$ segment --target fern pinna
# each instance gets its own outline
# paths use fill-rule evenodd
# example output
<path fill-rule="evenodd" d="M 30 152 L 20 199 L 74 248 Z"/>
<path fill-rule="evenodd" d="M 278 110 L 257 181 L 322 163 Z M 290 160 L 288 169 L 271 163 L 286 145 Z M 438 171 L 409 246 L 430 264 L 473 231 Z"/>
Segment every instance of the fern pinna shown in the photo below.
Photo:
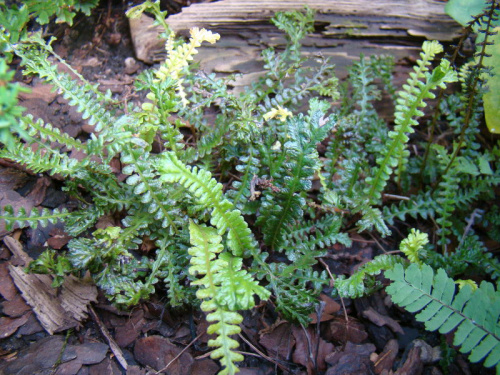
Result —
<path fill-rule="evenodd" d="M 454 331 L 454 345 L 459 346 L 462 353 L 470 353 L 469 360 L 474 363 L 485 359 L 484 366 L 489 367 L 496 366 L 497 374 L 500 374 L 500 292 L 490 283 L 483 281 L 479 287 L 475 290 L 467 283 L 457 293 L 455 282 L 447 276 L 444 270 L 440 269 L 435 273 L 433 269 L 426 264 L 421 267 L 416 264 L 412 264 L 405 270 L 401 264 L 397 264 L 390 270 L 385 272 L 385 276 L 393 281 L 386 290 L 394 302 L 410 312 L 421 312 L 415 316 L 418 321 L 424 322 L 427 330 L 432 331 L 438 330 L 443 334 Z"/>

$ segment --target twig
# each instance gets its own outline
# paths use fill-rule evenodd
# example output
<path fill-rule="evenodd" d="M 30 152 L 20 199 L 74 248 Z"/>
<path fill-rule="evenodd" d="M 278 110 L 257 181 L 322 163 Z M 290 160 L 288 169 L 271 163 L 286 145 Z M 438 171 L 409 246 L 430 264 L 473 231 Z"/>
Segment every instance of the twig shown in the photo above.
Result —
<path fill-rule="evenodd" d="M 331 280 L 330 285 L 328 286 L 333 287 L 335 283 L 335 279 L 330 270 L 327 264 L 320 258 L 318 258 L 319 261 L 323 266 L 327 272 Z"/>
<path fill-rule="evenodd" d="M 96 313 L 92 306 L 89 305 L 89 312 L 91 313 L 92 317 L 96 323 L 99 327 L 103 335 L 107 340 L 111 349 L 117 360 L 123 369 L 127 371 L 128 365 L 122 351 L 113 338 Z"/>
<path fill-rule="evenodd" d="M 284 371 L 291 373 L 291 371 L 277 361 L 270 357 L 265 354 L 256 347 L 240 333 L 238 333 L 238 335 L 250 348 L 254 350 L 257 354 L 251 353 L 246 353 L 246 354 L 254 356 L 261 357 L 270 362 L 281 368 Z"/>
<path fill-rule="evenodd" d="M 383 194 L 383 197 L 386 198 L 397 200 L 403 200 L 408 201 L 411 199 L 408 197 L 399 195 L 389 194 Z"/>
<path fill-rule="evenodd" d="M 175 361 L 188 349 L 205 333 L 203 332 L 202 332 L 189 343 L 182 351 L 178 353 L 178 355 L 173 358 L 165 367 L 160 370 L 157 371 L 156 374 L 160 374 L 161 372 L 166 371 L 171 364 Z"/>

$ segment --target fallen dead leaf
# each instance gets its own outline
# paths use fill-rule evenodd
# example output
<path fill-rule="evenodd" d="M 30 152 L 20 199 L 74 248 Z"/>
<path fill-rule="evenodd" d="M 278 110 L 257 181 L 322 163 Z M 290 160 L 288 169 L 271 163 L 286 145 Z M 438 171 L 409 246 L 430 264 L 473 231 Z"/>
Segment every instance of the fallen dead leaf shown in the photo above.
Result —
<path fill-rule="evenodd" d="M 315 374 L 319 371 L 322 372 L 326 370 L 326 364 L 325 360 L 326 356 L 332 353 L 335 349 L 334 345 L 324 340 L 320 337 L 318 342 L 318 337 L 315 331 L 311 326 L 304 330 L 302 327 L 293 326 L 292 332 L 296 342 L 295 349 L 293 353 L 293 362 L 298 363 L 307 368 L 307 374 L 310 375 Z"/>
<path fill-rule="evenodd" d="M 295 339 L 292 333 L 292 325 L 286 321 L 282 321 L 279 325 L 275 326 L 273 330 L 266 333 L 260 335 L 259 343 L 267 350 L 267 354 L 271 357 L 277 357 L 281 360 L 289 360 L 291 352 L 295 344 Z"/>
<path fill-rule="evenodd" d="M 9 262 L 2 262 L 0 265 L 0 294 L 4 299 L 8 301 L 14 299 L 18 295 L 18 291 L 15 286 L 12 279 L 9 274 L 8 268 Z"/>
<path fill-rule="evenodd" d="M 23 87 L 28 88 L 31 92 L 23 92 L 19 93 L 18 98 L 22 101 L 34 99 L 40 99 L 44 101 L 48 104 L 54 101 L 57 96 L 57 92 L 53 91 L 53 85 L 44 83 L 40 83 L 34 86 L 22 85 Z"/>
<path fill-rule="evenodd" d="M 73 238 L 70 236 L 63 230 L 59 228 L 54 228 L 48 233 L 51 237 L 46 241 L 46 245 L 53 249 L 58 250 L 59 250 L 67 244 L 67 243 Z"/>
<path fill-rule="evenodd" d="M 356 344 L 360 344 L 368 338 L 368 334 L 365 330 L 364 325 L 355 319 L 350 317 L 348 321 L 342 318 L 337 318 L 329 324 L 328 328 L 324 333 L 326 339 L 332 342 L 337 343 L 342 343 L 351 342 Z"/>
<path fill-rule="evenodd" d="M 137 309 L 133 311 L 133 312 L 129 320 L 123 325 L 115 328 L 115 338 L 116 342 L 120 347 L 124 348 L 128 346 L 134 342 L 137 338 L 141 332 L 142 327 L 146 324 L 146 320 L 144 318 L 144 309 Z"/>
<path fill-rule="evenodd" d="M 134 349 L 134 355 L 137 361 L 143 365 L 151 367 L 158 371 L 162 369 L 174 359 L 182 350 L 173 344 L 167 339 L 160 336 L 149 336 L 137 340 Z M 179 358 L 172 362 L 168 368 L 168 374 L 173 375 L 190 375 L 194 361 L 192 357 L 188 352 L 184 352 Z"/>
<path fill-rule="evenodd" d="M 26 312 L 31 310 L 30 306 L 26 304 L 24 300 L 20 294 L 18 294 L 12 299 L 1 303 L 2 307 L 2 313 L 12 318 L 16 318 L 22 316 Z"/>
<path fill-rule="evenodd" d="M 191 375 L 212 375 L 217 374 L 220 368 L 213 360 L 206 358 L 204 359 L 195 361 L 191 370 L 192 371 Z"/>
<path fill-rule="evenodd" d="M 324 308 L 321 314 L 320 322 L 323 322 L 331 320 L 334 318 L 334 314 L 339 311 L 341 307 L 334 299 L 327 295 L 322 293 L 319 299 L 325 303 Z M 310 316 L 311 320 L 311 324 L 317 324 L 317 314 L 313 312 Z"/>

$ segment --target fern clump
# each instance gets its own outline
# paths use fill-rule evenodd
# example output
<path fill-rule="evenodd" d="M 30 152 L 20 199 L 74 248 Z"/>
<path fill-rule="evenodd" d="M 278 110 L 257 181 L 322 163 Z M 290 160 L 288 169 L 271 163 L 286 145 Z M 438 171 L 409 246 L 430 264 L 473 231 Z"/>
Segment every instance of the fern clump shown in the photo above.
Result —
<path fill-rule="evenodd" d="M 322 56 L 310 59 L 301 53 L 301 39 L 314 30 L 314 11 L 276 13 L 272 22 L 285 33 L 287 44 L 283 50 L 269 48 L 262 52 L 265 74 L 239 95 L 231 92 L 231 78 L 197 71 L 192 61 L 203 43 L 217 43 L 221 36 L 206 29 L 193 28 L 185 41 L 169 29 L 159 2 L 146 1 L 126 12 L 132 18 L 148 11 L 163 30 L 166 58 L 159 66 L 138 74 L 134 88 L 146 101 L 125 104 L 82 77 L 54 52 L 53 41 L 40 32 L 26 33 L 27 19 L 39 17 L 42 24 L 48 16 L 33 8 L 0 5 L 0 22 L 0 48 L 7 60 L 17 55 L 24 73 L 35 75 L 53 86 L 95 130 L 87 139 L 75 139 L 53 126 L 20 111 L 15 98 L 20 91 L 5 63 L 0 59 L 0 100 L 5 119 L 0 125 L 1 156 L 35 173 L 63 178 L 64 192 L 76 202 L 70 207 L 21 209 L 0 206 L 0 218 L 7 230 L 63 222 L 66 233 L 72 237 L 63 252 L 49 249 L 29 266 L 29 271 L 54 274 L 53 286 L 60 286 L 67 274 L 83 276 L 87 271 L 110 300 L 123 309 L 149 298 L 154 293 L 163 293 L 169 307 L 198 306 L 199 300 L 216 338 L 208 342 L 226 375 L 237 373 L 237 363 L 243 360 L 236 337 L 242 318 L 241 310 L 254 309 L 257 297 L 283 318 L 306 327 L 320 295 L 328 286 L 338 297 L 357 298 L 384 287 L 383 273 L 394 281 L 387 291 L 404 307 L 422 314 L 431 329 L 456 330 L 457 344 L 476 361 L 484 359 L 487 366 L 497 366 L 498 291 L 485 282 L 474 292 L 467 278 L 488 277 L 495 280 L 500 274 L 499 264 L 484 242 L 485 233 L 497 238 L 498 209 L 488 208 L 500 181 L 500 145 L 484 147 L 480 98 L 483 89 L 476 83 L 484 69 L 474 62 L 456 72 L 452 60 L 436 58 L 444 49 L 437 41 L 426 41 L 411 76 L 398 92 L 392 81 L 392 56 L 362 57 L 351 66 L 345 84 L 340 86 L 331 60 Z M 352 233 L 371 231 L 393 243 L 399 240 L 390 234 L 412 228 L 396 250 L 376 256 L 351 274 L 332 274 L 321 258 L 353 245 Z M 395 103 L 394 124 L 379 115 L 376 103 L 386 97 Z M 415 132 L 426 125 L 424 110 L 429 100 L 439 101 L 426 132 Z M 459 80 L 460 92 L 436 97 L 434 91 Z M 95 2 L 60 1 L 86 13 Z M 475 302 L 481 302 L 491 316 L 472 310 Z M 446 273 L 464 285 L 458 293 Z M 103 229 L 102 220 L 111 218 L 114 222 Z M 434 142 L 433 131 L 440 132 L 439 142 Z M 72 76 L 57 68 L 62 63 Z M 141 252 L 145 244 L 152 249 Z"/>

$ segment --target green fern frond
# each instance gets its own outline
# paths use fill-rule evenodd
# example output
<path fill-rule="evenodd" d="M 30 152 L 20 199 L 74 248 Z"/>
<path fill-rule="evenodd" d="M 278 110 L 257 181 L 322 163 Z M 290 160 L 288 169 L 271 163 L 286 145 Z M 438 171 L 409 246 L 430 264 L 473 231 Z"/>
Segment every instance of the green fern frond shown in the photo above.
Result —
<path fill-rule="evenodd" d="M 243 319 L 241 315 L 234 310 L 249 309 L 254 306 L 254 293 L 266 300 L 269 296 L 269 292 L 257 284 L 246 271 L 241 269 L 242 263 L 241 258 L 235 258 L 229 253 L 223 253 L 222 237 L 218 234 L 216 229 L 204 226 L 200 226 L 190 222 L 189 228 L 190 232 L 190 239 L 192 246 L 188 251 L 191 256 L 189 274 L 203 276 L 191 283 L 203 287 L 196 292 L 198 298 L 202 300 L 201 309 L 206 312 L 210 312 L 207 316 L 207 322 L 217 322 L 208 327 L 208 334 L 217 333 L 217 339 L 208 341 L 208 345 L 218 348 L 212 352 L 211 357 L 215 359 L 220 359 L 221 364 L 225 367 L 220 374 L 233 374 L 238 371 L 234 362 L 243 361 L 243 356 L 233 351 L 240 345 L 230 336 L 241 332 L 239 325 Z"/>
<path fill-rule="evenodd" d="M 385 290 L 391 295 L 393 302 L 403 307 L 410 312 L 421 312 L 415 316 L 417 320 L 425 323 L 426 329 L 430 331 L 439 330 L 440 333 L 444 334 L 454 330 L 454 345 L 459 346 L 462 353 L 470 353 L 469 360 L 474 363 L 485 359 L 484 366 L 489 367 L 497 366 L 497 372 L 500 371 L 500 325 L 499 321 L 500 313 L 500 292 L 490 283 L 483 281 L 478 289 L 473 291 L 470 285 L 466 285 L 457 292 L 455 283 L 441 268 L 435 274 L 433 269 L 427 265 L 420 267 L 413 263 L 405 270 L 402 265 L 398 265 L 384 274 L 394 282 Z"/>
<path fill-rule="evenodd" d="M 32 115 L 29 114 L 19 118 L 20 125 L 26 132 L 29 136 L 38 138 L 43 142 L 57 142 L 65 146 L 69 149 L 73 149 L 82 151 L 86 148 L 80 141 L 62 132 L 57 128 L 53 127 L 51 124 L 45 123 L 40 119 L 35 121 Z"/>
<path fill-rule="evenodd" d="M 28 169 L 35 173 L 40 173 L 47 172 L 51 174 L 60 174 L 64 176 L 70 176 L 84 170 L 85 162 L 80 162 L 59 151 L 51 149 L 49 146 L 45 147 L 41 147 L 37 150 L 33 151 L 30 146 L 22 143 L 16 143 L 8 149 L 6 148 L 0 150 L 0 158 L 5 158 L 26 166 Z"/>
<path fill-rule="evenodd" d="M 233 182 L 232 189 L 227 192 L 228 197 L 236 207 L 244 213 L 250 211 L 249 207 L 252 196 L 251 187 L 252 180 L 254 176 L 258 176 L 260 161 L 255 155 L 259 152 L 252 147 L 250 147 L 246 156 L 242 156 L 239 160 L 240 164 L 236 165 L 236 170 L 241 173 L 240 180 Z"/>
<path fill-rule="evenodd" d="M 36 229 L 39 225 L 46 226 L 50 223 L 54 224 L 59 221 L 63 221 L 73 214 L 64 209 L 60 210 L 56 209 L 52 210 L 52 211 L 46 208 L 39 210 L 35 208 L 31 209 L 28 213 L 24 207 L 19 208 L 19 209 L 16 213 L 12 207 L 13 206 L 0 207 L 0 221 L 4 221 L 6 226 L 6 231 L 11 231 L 15 224 L 18 228 L 29 226 Z"/>
<path fill-rule="evenodd" d="M 409 200 L 403 200 L 396 204 L 389 205 L 385 205 L 383 209 L 383 219 L 392 225 L 394 223 L 395 217 L 402 221 L 405 221 L 407 216 L 415 218 L 420 215 L 424 220 L 435 216 L 438 208 L 436 202 L 432 195 L 432 190 L 427 190 L 416 195 L 410 197 Z"/>
<path fill-rule="evenodd" d="M 291 262 L 295 261 L 299 253 L 305 254 L 318 252 L 318 255 L 324 253 L 328 247 L 332 246 L 337 243 L 343 244 L 345 247 L 351 246 L 352 242 L 347 233 L 340 233 L 343 218 L 339 215 L 327 215 L 323 218 L 314 222 L 305 222 L 293 229 L 293 231 L 286 235 L 284 247 L 286 250 L 286 255 Z M 311 234 L 313 227 L 315 231 Z"/>
<path fill-rule="evenodd" d="M 409 140 L 408 133 L 414 132 L 413 126 L 419 125 L 415 118 L 423 116 L 423 112 L 419 109 L 425 106 L 424 99 L 436 97 L 430 92 L 437 87 L 444 88 L 446 83 L 457 81 L 457 77 L 448 60 L 442 59 L 439 65 L 430 74 L 428 70 L 433 58 L 443 50 L 441 46 L 437 41 L 429 42 L 425 41 L 422 48 L 421 59 L 417 61 L 414 72 L 410 73 L 408 84 L 403 86 L 403 90 L 399 92 L 399 96 L 396 107 L 395 120 L 396 125 L 393 131 L 389 132 L 390 142 L 377 159 L 378 168 L 376 168 L 374 174 L 366 179 L 369 187 L 366 191 L 369 201 L 375 203 L 381 198 L 381 194 L 394 168 L 405 164 L 409 153 L 406 149 L 406 145 Z M 425 82 L 420 81 L 425 78 Z"/>
<path fill-rule="evenodd" d="M 378 255 L 371 261 L 363 265 L 352 275 L 347 279 L 342 276 L 335 279 L 335 287 L 339 296 L 346 298 L 358 298 L 372 292 L 381 286 L 373 277 L 379 274 L 383 271 L 391 269 L 397 264 L 405 262 L 405 260 L 399 256 L 389 255 Z"/>
<path fill-rule="evenodd" d="M 158 164 L 158 169 L 161 174 L 161 180 L 171 183 L 178 182 L 188 190 L 206 207 L 212 210 L 210 222 L 218 229 L 218 234 L 223 235 L 226 231 L 228 232 L 227 243 L 229 247 L 233 252 L 235 256 L 241 256 L 255 247 L 254 240 L 251 232 L 242 216 L 240 211 L 235 209 L 232 203 L 224 197 L 221 184 L 216 182 L 212 177 L 210 172 L 196 167 L 191 168 L 184 165 L 171 151 L 163 155 L 161 160 Z"/>
<path fill-rule="evenodd" d="M 322 120 L 323 113 L 320 109 L 323 104 L 319 101 L 310 101 L 311 109 L 308 118 L 301 115 L 288 120 L 286 124 L 287 133 L 283 151 L 281 155 L 283 161 L 275 176 L 284 182 L 278 185 L 280 193 L 264 193 L 265 199 L 260 211 L 261 215 L 258 219 L 258 223 L 264 227 L 264 241 L 275 250 L 279 250 L 283 245 L 285 235 L 291 231 L 292 224 L 301 218 L 303 214 L 302 210 L 305 205 L 305 200 L 302 195 L 311 188 L 313 176 L 320 165 L 319 157 L 316 148 L 318 143 L 324 139 L 334 125 L 334 119 Z"/>
<path fill-rule="evenodd" d="M 126 181 L 127 184 L 133 187 L 133 193 L 143 205 L 147 205 L 147 209 L 154 219 L 162 222 L 163 228 L 170 228 L 173 234 L 178 232 L 176 221 L 169 211 L 169 207 L 172 205 L 167 188 L 162 185 L 162 181 L 158 177 L 157 171 L 153 168 L 156 160 L 153 156 L 141 149 L 130 149 L 127 153 L 123 152 L 121 162 L 127 165 L 122 169 L 122 173 L 129 176 Z M 182 218 L 182 214 L 176 218 Z"/>

